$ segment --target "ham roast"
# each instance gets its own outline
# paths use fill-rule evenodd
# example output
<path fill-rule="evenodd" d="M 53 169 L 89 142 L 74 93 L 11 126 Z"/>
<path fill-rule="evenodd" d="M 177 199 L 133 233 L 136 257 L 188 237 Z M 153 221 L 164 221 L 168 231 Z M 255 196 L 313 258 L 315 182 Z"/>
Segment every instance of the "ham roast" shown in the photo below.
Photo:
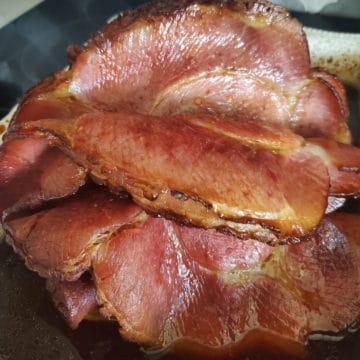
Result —
<path fill-rule="evenodd" d="M 28 91 L 13 118 L 0 150 L 0 212 L 6 240 L 23 259 L 28 267 L 47 279 L 47 287 L 56 305 L 72 328 L 95 313 L 118 322 L 124 339 L 137 343 L 153 355 L 159 356 L 169 352 L 197 358 L 230 358 L 267 349 L 278 351 L 287 357 L 306 357 L 306 344 L 311 334 L 337 335 L 356 325 L 360 317 L 360 215 L 335 212 L 347 199 L 360 194 L 360 150 L 352 145 L 348 123 L 348 107 L 344 88 L 336 77 L 321 69 L 311 69 L 307 41 L 300 23 L 284 9 L 264 1 L 228 0 L 178 0 L 173 2 L 155 2 L 124 13 L 102 28 L 82 47 L 69 47 L 70 67 L 53 75 Z"/>

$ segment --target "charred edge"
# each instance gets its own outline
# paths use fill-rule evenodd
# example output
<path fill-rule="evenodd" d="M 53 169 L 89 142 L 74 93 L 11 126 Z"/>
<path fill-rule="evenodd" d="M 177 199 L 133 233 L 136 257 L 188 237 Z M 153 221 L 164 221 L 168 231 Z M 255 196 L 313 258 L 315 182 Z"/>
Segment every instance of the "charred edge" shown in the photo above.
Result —
<path fill-rule="evenodd" d="M 192 223 L 190 219 L 184 216 L 182 216 L 170 210 L 167 210 L 153 211 L 150 209 L 146 209 L 147 214 L 148 214 L 153 217 L 159 218 L 162 217 L 168 220 L 174 221 L 180 225 L 183 226 L 198 227 L 196 224 Z"/>
<path fill-rule="evenodd" d="M 204 200 L 197 195 L 193 195 L 192 197 L 191 195 L 191 199 L 196 202 L 198 202 L 204 206 L 205 208 L 209 210 L 212 209 L 212 204 L 211 204 L 208 202 Z"/>
<path fill-rule="evenodd" d="M 245 241 L 251 239 L 255 239 L 260 242 L 266 244 L 270 246 L 276 246 L 281 245 L 288 244 L 287 240 L 272 236 L 271 235 L 267 236 L 266 233 L 260 234 L 256 231 L 250 232 L 252 231 L 241 233 L 243 232 L 238 232 L 235 230 L 231 228 L 224 226 L 219 226 L 214 229 L 223 234 L 228 236 L 232 236 L 237 238 L 241 241 Z"/>

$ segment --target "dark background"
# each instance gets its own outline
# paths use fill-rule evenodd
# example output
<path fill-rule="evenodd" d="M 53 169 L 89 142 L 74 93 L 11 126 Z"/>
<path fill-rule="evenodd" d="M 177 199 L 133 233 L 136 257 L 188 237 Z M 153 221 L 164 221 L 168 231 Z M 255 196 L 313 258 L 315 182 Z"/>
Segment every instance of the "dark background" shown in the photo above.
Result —
<path fill-rule="evenodd" d="M 44 288 L 44 281 L 35 274 L 27 270 L 20 259 L 0 239 L 0 360 L 20 360 L 79 359 L 94 360 L 127 359 L 131 360 L 144 359 L 144 355 L 133 345 L 122 342 L 117 333 L 116 325 L 101 323 L 83 323 L 76 332 L 69 329 L 53 307 Z M 127 1 L 113 0 L 47 0 L 0 30 L 0 118 L 6 114 L 28 88 L 55 71 L 67 66 L 66 47 L 70 44 L 81 44 L 111 16 L 144 2 L 140 0 Z M 336 343 L 321 343 L 315 342 L 310 345 L 312 359 L 343 360 L 351 360 L 360 359 L 360 334 L 351 334 L 343 341 Z M 356 19 L 294 13 L 306 25 L 330 30 L 360 32 L 360 21 Z M 358 92 L 353 89 L 349 89 L 351 104 L 353 127 L 357 129 L 359 121 L 359 101 Z"/>

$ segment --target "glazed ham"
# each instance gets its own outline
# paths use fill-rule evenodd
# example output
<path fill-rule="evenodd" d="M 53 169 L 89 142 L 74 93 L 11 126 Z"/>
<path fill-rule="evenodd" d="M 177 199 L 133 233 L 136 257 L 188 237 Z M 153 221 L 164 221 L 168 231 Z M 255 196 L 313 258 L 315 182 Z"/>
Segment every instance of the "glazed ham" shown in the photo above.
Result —
<path fill-rule="evenodd" d="M 345 144 L 338 144 L 332 140 L 307 140 L 286 130 L 273 128 L 253 122 L 237 121 L 231 118 L 201 115 L 165 117 L 148 116 L 118 111 L 114 113 L 99 112 L 83 115 L 75 119 L 59 120 L 54 119 L 29 122 L 18 129 L 18 134 L 32 133 L 36 136 L 45 136 L 52 144 L 56 144 L 76 162 L 89 170 L 95 180 L 113 190 L 127 190 L 140 206 L 149 212 L 178 220 L 184 223 L 207 228 L 221 228 L 245 239 L 250 237 L 272 244 L 300 239 L 305 236 L 318 224 L 326 209 L 330 186 L 331 195 L 352 195 L 360 192 L 360 150 Z M 335 181 L 330 177 L 334 173 Z M 349 183 L 349 194 L 346 188 Z M 336 192 L 338 186 L 340 193 Z"/>
<path fill-rule="evenodd" d="M 31 88 L 15 113 L 4 141 L 0 148 L 0 217 L 15 211 L 23 209 L 37 207 L 50 200 L 66 197 L 76 193 L 81 186 L 86 182 L 87 171 L 74 163 L 62 152 L 48 146 L 46 141 L 35 139 L 22 139 L 10 140 L 11 128 L 22 122 L 41 119 L 50 116 L 62 118 L 85 112 L 79 101 L 74 102 L 69 99 L 62 99 L 54 94 L 60 92 L 59 87 L 66 79 L 62 72 Z"/>
<path fill-rule="evenodd" d="M 27 138 L 7 141 L 1 146 L 0 153 L 0 216 L 24 209 L 38 206 L 46 201 L 65 197 L 76 193 L 80 186 L 84 184 L 86 176 L 86 171 L 82 168 L 78 166 L 60 151 L 55 148 L 49 148 L 47 142 L 39 139 Z"/>
<path fill-rule="evenodd" d="M 57 277 L 62 280 L 75 280 L 86 270 L 90 267 L 92 252 L 103 240 L 109 237 L 122 226 L 129 224 L 141 213 L 140 209 L 128 199 L 124 199 L 115 201 L 115 197 L 99 189 L 95 191 L 91 187 L 81 191 L 75 196 L 47 209 L 42 210 L 29 215 L 25 214 L 15 215 L 7 219 L 4 229 L 9 235 L 7 240 L 19 254 L 23 256 L 28 267 L 46 278 Z"/>
<path fill-rule="evenodd" d="M 300 24 L 283 9 L 264 1 L 178 0 L 146 5 L 120 16 L 98 32 L 82 48 L 70 47 L 71 66 L 30 89 L 20 104 L 0 149 L 0 210 L 7 241 L 24 260 L 27 266 L 47 279 L 47 285 L 56 305 L 73 329 L 97 307 L 105 318 L 118 320 L 123 338 L 137 343 L 156 354 L 172 351 L 187 355 L 223 358 L 258 349 L 275 348 L 288 355 L 302 356 L 307 339 L 313 333 L 337 334 L 355 323 L 360 317 L 360 224 L 358 215 L 340 214 L 323 215 L 340 207 L 347 198 L 360 194 L 360 150 L 350 145 L 351 137 L 347 124 L 348 110 L 344 88 L 336 77 L 320 69 L 311 69 L 306 38 Z"/>
<path fill-rule="evenodd" d="M 201 266 L 194 258 L 197 254 L 196 247 L 183 247 L 183 229 L 174 223 L 161 219 L 149 219 L 133 229 L 125 229 L 99 249 L 93 265 L 98 297 L 103 305 L 102 312 L 108 316 L 115 316 L 121 325 L 120 332 L 125 338 L 162 350 L 173 347 L 182 352 L 193 351 L 222 358 L 250 346 L 262 345 L 268 340 L 286 347 L 300 350 L 310 332 L 335 333 L 351 324 L 359 314 L 360 277 L 359 266 L 360 224 L 358 216 L 352 215 L 336 214 L 323 219 L 314 237 L 307 243 L 274 248 L 270 258 L 257 267 L 244 272 L 222 271 L 213 272 Z M 147 266 L 143 266 L 145 259 Z"/>
<path fill-rule="evenodd" d="M 52 263 L 47 262 L 47 274 L 51 274 L 48 285 L 55 302 L 72 327 L 76 327 L 80 321 L 98 306 L 104 317 L 117 318 L 123 337 L 157 351 L 170 351 L 223 357 L 245 351 L 250 346 L 275 346 L 294 355 L 299 355 L 304 349 L 304 344 L 309 333 L 335 333 L 351 325 L 359 317 L 360 273 L 359 269 L 360 253 L 360 231 L 358 215 L 334 214 L 324 218 L 313 237 L 307 242 L 273 248 L 250 240 L 242 242 L 214 231 L 180 226 L 170 220 L 142 216 L 126 226 L 118 226 L 117 231 L 109 231 L 96 246 L 89 246 L 93 232 L 82 231 L 88 241 L 78 241 L 66 227 L 56 228 L 57 232 L 39 232 L 38 227 L 56 225 L 57 220 L 38 216 L 32 230 L 19 241 L 14 238 L 24 233 L 23 228 L 27 229 L 26 221 L 9 222 L 7 231 L 16 247 L 20 242 L 27 251 L 26 257 L 40 262 L 39 251 L 31 245 L 36 234 L 38 244 L 54 244 L 59 236 L 72 239 L 66 244 L 62 243 L 64 249 L 71 243 L 82 249 L 76 252 L 68 252 L 68 263 L 78 263 L 78 252 L 87 253 L 89 263 L 87 267 L 78 266 L 83 272 L 92 269 L 94 283 L 88 275 L 72 282 L 58 281 L 68 275 L 68 269 L 56 267 L 64 255 L 55 250 L 52 255 Z M 111 197 L 113 201 L 97 202 L 104 215 L 116 211 L 123 214 L 123 218 L 129 217 L 129 209 L 123 205 L 124 200 Z M 72 208 L 64 206 L 61 221 L 67 223 L 74 218 Z M 99 197 L 104 199 L 104 194 L 99 190 Z M 95 291 L 98 304 L 94 303 Z M 84 210 L 89 204 L 83 203 Z M 98 233 L 105 231 L 99 228 Z"/>
<path fill-rule="evenodd" d="M 73 69 L 68 91 L 84 101 L 109 110 L 130 110 L 147 114 L 168 115 L 176 113 L 212 112 L 236 115 L 241 119 L 250 117 L 288 127 L 303 135 L 332 137 L 345 143 L 351 139 L 346 123 L 347 107 L 341 83 L 320 71 L 311 73 L 307 42 L 301 25 L 281 8 L 262 1 L 203 1 L 181 0 L 168 3 L 161 2 L 146 5 L 134 12 L 126 13 L 105 27 L 95 35 L 77 57 Z"/>
<path fill-rule="evenodd" d="M 305 143 L 303 138 L 292 133 L 330 138 L 346 143 L 351 140 L 347 124 L 347 107 L 344 89 L 336 78 L 319 69 L 311 70 L 306 40 L 300 24 L 279 7 L 260 2 L 198 3 L 179 1 L 170 6 L 159 3 L 122 16 L 97 33 L 85 48 L 73 51 L 71 68 L 42 83 L 29 93 L 11 125 L 11 131 L 25 135 L 24 129 L 38 130 L 35 136 L 47 136 L 50 142 L 55 143 L 80 166 L 89 170 L 96 181 L 105 184 L 114 191 L 127 190 L 136 202 L 146 210 L 191 225 L 220 229 L 244 238 L 251 237 L 274 244 L 302 239 L 318 224 L 326 209 L 334 209 L 339 202 L 337 198 L 328 206 L 328 194 L 333 198 L 356 195 L 360 190 L 359 153 L 355 148 L 339 148 L 339 152 L 351 153 L 351 166 L 344 167 L 341 162 L 334 164 L 322 146 Z M 113 132 L 118 134 L 116 143 L 112 139 Z M 299 182 L 299 189 L 290 186 Z M 183 42 L 174 41 L 180 35 Z"/>

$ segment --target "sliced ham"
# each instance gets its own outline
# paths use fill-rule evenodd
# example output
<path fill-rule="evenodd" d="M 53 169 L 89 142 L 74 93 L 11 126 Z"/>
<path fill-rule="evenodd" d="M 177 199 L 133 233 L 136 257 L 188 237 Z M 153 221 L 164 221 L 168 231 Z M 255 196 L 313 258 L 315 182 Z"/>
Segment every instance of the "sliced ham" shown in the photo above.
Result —
<path fill-rule="evenodd" d="M 347 107 L 343 87 L 339 81 L 319 71 L 311 73 L 307 42 L 301 25 L 283 9 L 264 1 L 198 2 L 181 0 L 165 4 L 161 2 L 145 6 L 121 16 L 100 30 L 78 54 L 72 66 L 72 75 L 69 84 L 69 92 L 85 102 L 107 110 L 129 110 L 146 114 L 169 115 L 184 113 L 223 113 L 243 119 L 249 117 L 290 128 L 303 135 L 332 137 L 341 142 L 350 142 L 350 134 L 347 127 Z"/>
<path fill-rule="evenodd" d="M 37 139 L 20 139 L 10 140 L 12 129 L 21 123 L 50 117 L 65 118 L 83 113 L 85 110 L 79 101 L 75 101 L 63 93 L 61 89 L 68 76 L 66 72 L 61 72 L 36 85 L 28 91 L 18 108 L 11 122 L 10 127 L 5 137 L 5 141 L 0 147 L 0 218 L 4 211 L 8 213 L 38 206 L 49 200 L 70 196 L 75 193 L 85 183 L 87 174 L 85 170 L 77 165 L 59 150 L 53 148 L 49 148 L 47 142 Z"/>
<path fill-rule="evenodd" d="M 77 328 L 81 321 L 88 317 L 92 312 L 96 311 L 98 304 L 96 300 L 96 291 L 90 273 L 86 273 L 76 281 L 60 281 L 54 278 L 47 279 L 46 287 L 50 294 L 55 306 L 61 313 L 71 328 L 73 329 Z"/>
<path fill-rule="evenodd" d="M 24 259 L 28 267 L 47 279 L 48 288 L 56 305 L 73 328 L 90 312 L 100 304 L 103 316 L 118 320 L 123 338 L 140 344 L 156 354 L 171 351 L 188 355 L 224 358 L 266 347 L 293 356 L 302 356 L 308 336 L 313 333 L 338 334 L 360 318 L 360 224 L 358 216 L 341 214 L 323 215 L 340 207 L 346 197 L 360 195 L 360 150 L 349 145 L 351 138 L 347 123 L 348 111 L 344 89 L 335 77 L 319 69 L 311 70 L 307 44 L 301 25 L 283 9 L 264 1 L 178 0 L 146 5 L 122 15 L 95 34 L 84 47 L 70 49 L 71 66 L 35 86 L 25 97 L 12 121 L 0 154 L 0 210 L 7 240 Z M 89 184 L 83 189 L 87 171 L 105 189 Z M 120 196 L 124 190 L 131 194 L 132 199 Z M 293 244 L 276 247 L 280 242 Z"/>
<path fill-rule="evenodd" d="M 211 116 L 192 116 L 158 117 L 122 112 L 97 112 L 64 121 L 53 119 L 26 123 L 17 131 L 21 134 L 44 137 L 67 153 L 75 162 L 88 169 L 97 182 L 105 184 L 112 190 L 127 190 L 139 205 L 149 212 L 177 219 L 182 222 L 207 228 L 222 228 L 236 234 L 241 238 L 253 238 L 273 244 L 304 236 L 318 224 L 326 209 L 330 184 L 334 196 L 338 176 L 332 176 L 335 166 L 341 175 L 346 169 L 339 164 L 348 164 L 346 176 L 352 181 L 341 181 L 341 191 L 338 195 L 342 197 L 349 184 L 349 195 L 360 192 L 360 150 L 349 145 L 339 144 L 332 140 L 305 140 L 287 130 L 276 129 L 251 122 L 238 122 L 231 118 Z"/>
<path fill-rule="evenodd" d="M 56 304 L 73 328 L 95 307 L 94 288 L 104 316 L 118 319 L 123 337 L 156 351 L 169 351 L 223 357 L 258 348 L 268 348 L 293 355 L 302 354 L 307 337 L 310 333 L 336 333 L 347 328 L 360 316 L 360 223 L 357 215 L 333 214 L 324 218 L 313 237 L 306 242 L 273 248 L 250 240 L 240 242 L 235 238 L 210 230 L 184 227 L 168 220 L 143 216 L 138 208 L 127 200 L 120 200 L 96 187 L 65 201 L 53 208 L 36 214 L 7 220 L 5 229 L 17 251 L 24 257 L 28 265 L 50 279 L 48 285 Z M 94 273 L 95 289 L 89 280 L 75 280 L 89 268 Z"/>
<path fill-rule="evenodd" d="M 262 347 L 269 343 L 291 353 L 301 352 L 309 334 L 314 332 L 327 333 L 336 333 L 351 325 L 360 315 L 360 273 L 359 269 L 360 253 L 360 224 L 358 215 L 335 214 L 323 219 L 315 235 L 309 242 L 275 248 L 271 256 L 259 266 L 246 271 L 210 271 L 197 262 L 197 244 L 193 248 L 183 246 L 183 228 L 167 220 L 150 218 L 132 229 L 125 229 L 101 246 L 93 262 L 93 267 L 98 297 L 102 303 L 102 313 L 107 316 L 115 316 L 120 323 L 120 332 L 125 338 L 159 351 L 173 350 L 179 352 L 223 357 L 234 355 L 238 351 L 245 351 L 249 346 Z"/>
<path fill-rule="evenodd" d="M 105 238 L 109 238 L 113 232 L 135 220 L 142 211 L 128 199 L 119 199 L 104 191 L 89 188 L 79 192 L 76 196 L 63 201 L 50 208 L 28 215 L 17 214 L 14 218 L 9 218 L 4 225 L 4 229 L 7 235 L 7 240 L 13 247 L 25 260 L 27 266 L 31 269 L 38 272 L 41 276 L 49 278 L 55 277 L 65 280 L 75 280 L 86 270 L 90 267 L 92 254 Z"/>
<path fill-rule="evenodd" d="M 49 200 L 56 199 L 72 195 L 84 184 L 86 177 L 86 172 L 84 168 L 78 166 L 59 150 L 55 148 L 49 148 L 47 142 L 40 139 L 27 138 L 6 141 L 0 148 L 0 216 L 14 212 L 26 208 L 36 207 Z"/>

